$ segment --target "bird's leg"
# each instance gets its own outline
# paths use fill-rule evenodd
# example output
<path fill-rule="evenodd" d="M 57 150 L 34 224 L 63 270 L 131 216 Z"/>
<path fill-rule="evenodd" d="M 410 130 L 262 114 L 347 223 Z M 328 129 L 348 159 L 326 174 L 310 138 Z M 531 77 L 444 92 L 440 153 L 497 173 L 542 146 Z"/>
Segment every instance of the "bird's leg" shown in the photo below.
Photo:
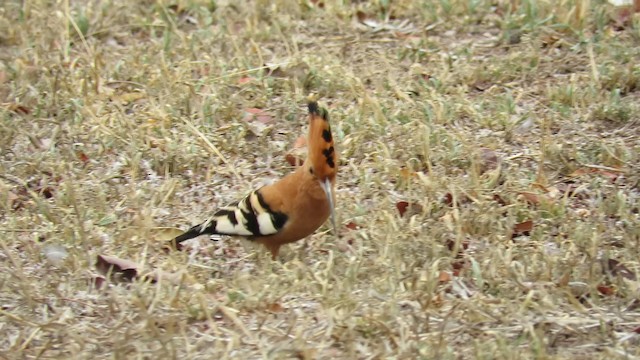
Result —
<path fill-rule="evenodd" d="M 263 243 L 264 246 L 271 252 L 272 256 L 272 260 L 276 260 L 278 255 L 280 246 L 279 244 L 267 243 Z"/>

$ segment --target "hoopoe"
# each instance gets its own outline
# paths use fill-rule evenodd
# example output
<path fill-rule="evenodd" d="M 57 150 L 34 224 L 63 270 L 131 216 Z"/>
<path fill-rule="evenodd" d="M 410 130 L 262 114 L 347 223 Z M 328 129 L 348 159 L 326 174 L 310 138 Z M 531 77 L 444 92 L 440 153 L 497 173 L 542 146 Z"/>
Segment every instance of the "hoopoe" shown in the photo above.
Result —
<path fill-rule="evenodd" d="M 182 242 L 203 235 L 225 235 L 243 237 L 262 244 L 270 251 L 275 260 L 282 245 L 305 238 L 321 226 L 330 216 L 334 232 L 337 236 L 335 216 L 335 186 L 338 163 L 327 110 L 318 106 L 317 102 L 312 101 L 308 103 L 309 116 L 308 149 L 307 157 L 302 166 L 275 183 L 265 186 L 253 191 L 236 203 L 221 208 L 202 224 L 194 226 L 172 240 L 172 245 L 176 246 Z"/>

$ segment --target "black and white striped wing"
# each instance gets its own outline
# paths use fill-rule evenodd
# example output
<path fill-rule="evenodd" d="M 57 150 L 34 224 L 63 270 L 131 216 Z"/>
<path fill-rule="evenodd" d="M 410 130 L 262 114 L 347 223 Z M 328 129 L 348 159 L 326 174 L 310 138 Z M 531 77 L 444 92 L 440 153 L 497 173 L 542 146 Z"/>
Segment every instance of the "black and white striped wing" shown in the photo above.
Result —
<path fill-rule="evenodd" d="M 273 211 L 265 201 L 259 190 L 252 192 L 236 204 L 220 208 L 212 217 L 202 224 L 193 227 L 173 240 L 177 243 L 205 234 L 215 234 L 235 236 L 242 236 L 250 238 L 272 235 L 278 233 L 286 223 L 288 219 L 287 215 L 281 212 Z"/>

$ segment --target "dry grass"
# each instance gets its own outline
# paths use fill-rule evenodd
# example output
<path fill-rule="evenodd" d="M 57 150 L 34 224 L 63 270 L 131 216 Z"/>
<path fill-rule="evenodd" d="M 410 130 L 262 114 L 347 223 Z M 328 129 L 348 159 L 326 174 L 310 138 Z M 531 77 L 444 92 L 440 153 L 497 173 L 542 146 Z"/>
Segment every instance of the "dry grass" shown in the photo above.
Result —
<path fill-rule="evenodd" d="M 640 270 L 640 126 L 640 28 L 637 16 L 620 27 L 613 8 L 598 1 L 422 1 L 325 2 L 284 0 L 241 3 L 188 0 L 173 2 L 116 0 L 107 2 L 6 1 L 0 8 L 0 205 L 0 305 L 0 356 L 11 358 L 359 358 L 640 358 L 640 288 L 634 275 Z M 196 241 L 190 251 L 166 253 L 161 246 L 174 227 L 185 228 L 205 218 L 214 207 L 238 198 L 260 183 L 292 171 L 283 157 L 305 128 L 304 98 L 313 91 L 330 111 L 343 165 L 339 177 L 338 212 L 344 231 L 337 241 L 326 226 L 309 239 L 283 249 L 282 261 L 272 262 L 265 252 L 232 239 Z M 94 289 L 95 258 L 107 253 L 183 276 L 182 281 L 111 283 Z M 247 108 L 264 108 L 275 120 L 264 129 L 242 118 Z M 530 220 L 534 228 L 512 239 L 515 225 Z M 402 218 L 395 208 L 398 201 L 415 203 Z"/>

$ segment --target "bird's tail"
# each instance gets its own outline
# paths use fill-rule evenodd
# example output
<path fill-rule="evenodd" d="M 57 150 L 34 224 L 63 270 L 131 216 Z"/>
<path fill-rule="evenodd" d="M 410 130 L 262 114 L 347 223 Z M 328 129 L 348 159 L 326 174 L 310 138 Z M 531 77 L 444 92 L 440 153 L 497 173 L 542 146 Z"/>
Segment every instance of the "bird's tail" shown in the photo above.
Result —
<path fill-rule="evenodd" d="M 175 249 L 180 250 L 182 246 L 181 245 L 182 242 L 186 241 L 205 234 L 209 233 L 206 228 L 205 224 L 199 224 L 192 227 L 186 231 L 182 234 L 176 237 L 170 241 L 170 246 Z"/>
<path fill-rule="evenodd" d="M 200 225 L 195 225 L 188 230 L 182 234 L 174 238 L 174 242 L 178 244 L 184 241 L 189 240 L 198 236 L 202 235 L 202 226 Z"/>

